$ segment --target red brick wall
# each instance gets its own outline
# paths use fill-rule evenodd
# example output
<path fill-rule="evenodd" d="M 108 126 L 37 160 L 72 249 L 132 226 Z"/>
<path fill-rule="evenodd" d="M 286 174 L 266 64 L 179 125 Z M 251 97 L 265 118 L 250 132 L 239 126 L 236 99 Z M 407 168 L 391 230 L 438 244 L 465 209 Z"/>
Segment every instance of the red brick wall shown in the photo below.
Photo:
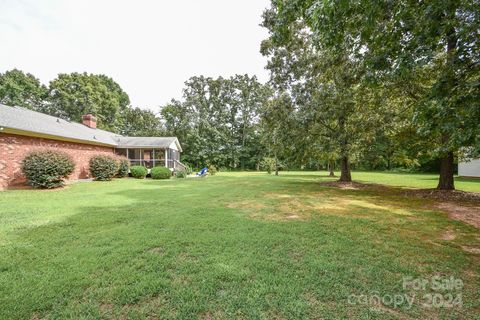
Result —
<path fill-rule="evenodd" d="M 10 134 L 0 133 L 0 190 L 13 185 L 24 184 L 26 181 L 21 171 L 21 164 L 26 154 L 33 150 L 49 148 L 65 152 L 71 156 L 75 163 L 75 170 L 69 178 L 71 180 L 85 178 L 89 177 L 88 163 L 91 156 L 98 154 L 112 154 L 115 150 L 111 147 L 107 147 L 83 144 L 31 137 Z"/>

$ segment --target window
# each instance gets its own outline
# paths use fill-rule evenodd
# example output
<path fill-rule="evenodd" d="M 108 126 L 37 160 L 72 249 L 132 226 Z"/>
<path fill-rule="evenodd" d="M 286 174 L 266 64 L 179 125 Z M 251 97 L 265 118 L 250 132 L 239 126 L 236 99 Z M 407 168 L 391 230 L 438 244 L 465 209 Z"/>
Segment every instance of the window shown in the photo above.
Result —
<path fill-rule="evenodd" d="M 127 157 L 127 149 L 115 149 L 115 154 L 121 156 Z"/>

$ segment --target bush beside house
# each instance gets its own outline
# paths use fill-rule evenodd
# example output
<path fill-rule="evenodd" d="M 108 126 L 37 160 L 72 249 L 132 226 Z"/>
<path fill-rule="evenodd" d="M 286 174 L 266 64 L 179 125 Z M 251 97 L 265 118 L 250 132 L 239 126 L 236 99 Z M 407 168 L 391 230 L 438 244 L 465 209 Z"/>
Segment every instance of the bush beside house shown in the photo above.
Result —
<path fill-rule="evenodd" d="M 133 177 L 139 179 L 144 179 L 146 176 L 148 172 L 146 168 L 143 166 L 133 166 L 131 167 L 130 168 L 130 172 L 132 176 Z"/>
<path fill-rule="evenodd" d="M 186 178 L 187 176 L 187 172 L 185 171 L 177 171 L 175 175 L 177 179 L 178 178 Z"/>
<path fill-rule="evenodd" d="M 118 169 L 117 173 L 117 177 L 122 178 L 128 176 L 128 175 L 130 168 L 130 162 L 128 158 L 124 157 L 118 157 L 119 166 Z"/>
<path fill-rule="evenodd" d="M 109 181 L 118 174 L 119 168 L 119 162 L 113 156 L 103 155 L 98 155 L 92 157 L 89 162 L 90 171 L 95 180 L 102 181 Z"/>
<path fill-rule="evenodd" d="M 24 159 L 22 165 L 22 170 L 30 185 L 36 188 L 54 188 L 64 186 L 64 180 L 75 170 L 75 165 L 72 159 L 65 153 L 52 150 L 41 150 L 39 151 L 34 151 L 28 154 Z"/>
<path fill-rule="evenodd" d="M 164 167 L 155 167 L 151 169 L 151 175 L 152 179 L 167 179 L 171 178 L 172 174 L 170 170 L 168 168 Z"/>

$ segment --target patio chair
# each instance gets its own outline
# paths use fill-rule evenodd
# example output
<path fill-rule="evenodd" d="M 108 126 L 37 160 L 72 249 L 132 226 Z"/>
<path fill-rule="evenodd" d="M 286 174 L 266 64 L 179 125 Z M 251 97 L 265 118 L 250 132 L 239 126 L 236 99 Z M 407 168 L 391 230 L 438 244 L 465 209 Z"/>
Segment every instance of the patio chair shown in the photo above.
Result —
<path fill-rule="evenodd" d="M 199 171 L 196 175 L 200 177 L 204 177 L 206 176 L 208 171 L 208 167 L 205 167 Z"/>

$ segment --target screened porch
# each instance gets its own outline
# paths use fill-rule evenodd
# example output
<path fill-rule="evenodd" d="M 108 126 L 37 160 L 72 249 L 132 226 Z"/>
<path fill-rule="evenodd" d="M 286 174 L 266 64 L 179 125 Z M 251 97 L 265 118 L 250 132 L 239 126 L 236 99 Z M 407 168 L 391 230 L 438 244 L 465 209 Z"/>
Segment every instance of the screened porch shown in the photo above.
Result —
<path fill-rule="evenodd" d="M 157 166 L 163 166 L 175 170 L 179 163 L 180 155 L 179 151 L 169 148 L 165 149 L 153 148 L 118 148 L 114 150 L 117 155 L 126 157 L 129 159 L 132 166 L 137 165 L 145 166 L 146 168 L 150 169 Z"/>

